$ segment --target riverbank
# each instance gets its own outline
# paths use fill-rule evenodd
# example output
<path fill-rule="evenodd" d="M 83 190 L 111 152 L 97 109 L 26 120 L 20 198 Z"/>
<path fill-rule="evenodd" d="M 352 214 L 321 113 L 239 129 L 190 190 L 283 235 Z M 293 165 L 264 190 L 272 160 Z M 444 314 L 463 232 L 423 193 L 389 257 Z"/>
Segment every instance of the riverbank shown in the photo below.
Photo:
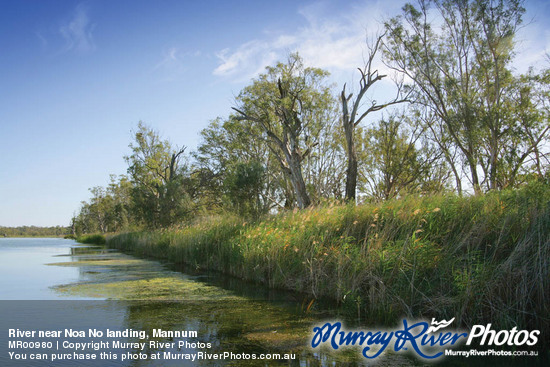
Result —
<path fill-rule="evenodd" d="M 377 323 L 392 324 L 402 316 L 448 319 L 455 317 L 458 324 L 467 326 L 479 323 L 492 323 L 495 328 L 541 329 L 541 336 L 547 339 L 549 334 L 550 294 L 550 187 L 542 184 L 533 184 L 518 190 L 511 190 L 474 197 L 439 196 L 425 197 L 413 196 L 377 204 L 328 206 L 281 214 L 258 223 L 246 223 L 233 215 L 203 218 L 192 226 L 159 231 L 119 234 L 108 238 L 106 245 L 140 255 L 150 256 L 205 269 L 212 269 L 274 287 L 308 293 L 317 298 L 329 298 L 337 301 L 347 310 Z"/>

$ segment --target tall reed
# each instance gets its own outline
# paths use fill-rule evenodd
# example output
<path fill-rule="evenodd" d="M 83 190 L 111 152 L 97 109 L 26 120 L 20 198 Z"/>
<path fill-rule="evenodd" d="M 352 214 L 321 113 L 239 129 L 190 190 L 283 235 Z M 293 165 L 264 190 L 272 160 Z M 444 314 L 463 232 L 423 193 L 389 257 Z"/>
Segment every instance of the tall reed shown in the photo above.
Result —
<path fill-rule="evenodd" d="M 498 192 L 472 197 L 442 196 L 410 196 L 386 202 L 360 205 L 330 205 L 280 214 L 258 223 L 248 224 L 233 215 L 203 218 L 192 226 L 161 231 L 120 234 L 109 238 L 107 245 L 141 254 L 193 265 L 198 268 L 213 269 L 270 286 L 308 293 L 317 298 L 329 298 L 337 301 L 346 309 L 380 323 L 394 323 L 400 316 L 454 318 L 463 325 L 492 322 L 495 327 L 538 328 L 547 339 L 550 331 L 550 187 L 535 183 L 521 189 Z"/>

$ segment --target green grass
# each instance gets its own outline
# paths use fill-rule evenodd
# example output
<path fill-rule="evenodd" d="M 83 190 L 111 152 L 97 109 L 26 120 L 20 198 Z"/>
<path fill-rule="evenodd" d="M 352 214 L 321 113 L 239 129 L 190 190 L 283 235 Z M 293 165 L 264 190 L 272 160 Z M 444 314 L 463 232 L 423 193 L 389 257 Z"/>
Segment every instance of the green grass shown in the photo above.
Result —
<path fill-rule="evenodd" d="M 206 269 L 213 269 L 274 287 L 306 292 L 317 298 L 335 299 L 344 309 L 378 323 L 394 323 L 402 316 L 448 319 L 456 317 L 458 323 L 467 326 L 489 322 L 498 328 L 539 329 L 547 339 L 550 332 L 550 187 L 542 184 L 532 184 L 521 189 L 497 192 L 475 197 L 437 196 L 426 197 L 410 196 L 397 200 L 356 206 L 348 205 L 327 206 L 281 214 L 258 223 L 248 224 L 233 216 L 204 218 L 192 226 L 161 231 L 122 234 L 108 238 L 108 245 L 142 255 L 157 257 Z"/>
<path fill-rule="evenodd" d="M 106 239 L 104 235 L 100 234 L 89 234 L 87 235 L 83 235 L 76 237 L 76 241 L 83 244 L 96 244 L 100 245 L 106 243 Z"/>

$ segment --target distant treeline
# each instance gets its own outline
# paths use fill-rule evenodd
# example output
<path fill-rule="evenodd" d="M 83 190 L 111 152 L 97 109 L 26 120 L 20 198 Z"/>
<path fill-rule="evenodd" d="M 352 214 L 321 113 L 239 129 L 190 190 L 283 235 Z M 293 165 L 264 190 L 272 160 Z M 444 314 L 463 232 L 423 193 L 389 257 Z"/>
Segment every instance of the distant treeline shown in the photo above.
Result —
<path fill-rule="evenodd" d="M 70 233 L 69 227 L 56 226 L 48 227 L 27 226 L 11 227 L 0 227 L 0 237 L 57 237 L 64 236 Z"/>

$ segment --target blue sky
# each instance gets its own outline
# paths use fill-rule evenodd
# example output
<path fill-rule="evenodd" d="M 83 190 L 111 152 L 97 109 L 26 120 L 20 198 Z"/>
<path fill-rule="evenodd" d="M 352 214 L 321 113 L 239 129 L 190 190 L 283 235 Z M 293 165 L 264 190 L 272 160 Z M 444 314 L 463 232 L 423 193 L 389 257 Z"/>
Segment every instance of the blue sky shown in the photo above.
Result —
<path fill-rule="evenodd" d="M 0 0 L 0 226 L 37 225 L 67 225 L 82 201 L 89 198 L 88 188 L 109 183 L 109 174 L 124 174 L 127 168 L 122 156 L 128 154 L 132 131 L 141 119 L 175 144 L 188 146 L 191 151 L 199 144 L 199 131 L 217 116 L 228 116 L 235 95 L 266 66 L 283 59 L 288 52 L 299 51 L 307 64 L 329 70 L 336 85 L 353 82 L 356 68 L 362 65 L 366 36 L 381 28 L 380 22 L 399 13 L 404 2 L 388 0 L 322 1 L 149 1 Z M 550 49 L 550 5 L 545 1 L 528 1 L 526 20 L 534 20 L 521 31 L 517 67 L 520 71 L 530 65 L 544 66 L 544 53 Z"/>

